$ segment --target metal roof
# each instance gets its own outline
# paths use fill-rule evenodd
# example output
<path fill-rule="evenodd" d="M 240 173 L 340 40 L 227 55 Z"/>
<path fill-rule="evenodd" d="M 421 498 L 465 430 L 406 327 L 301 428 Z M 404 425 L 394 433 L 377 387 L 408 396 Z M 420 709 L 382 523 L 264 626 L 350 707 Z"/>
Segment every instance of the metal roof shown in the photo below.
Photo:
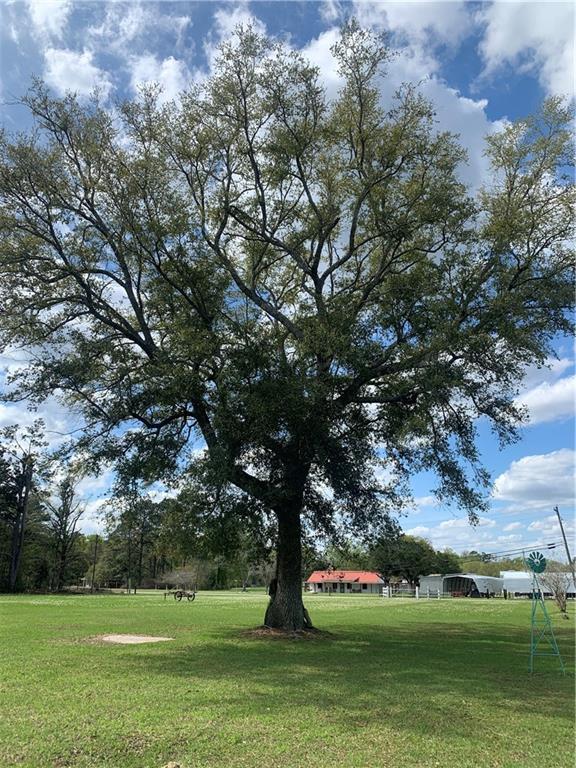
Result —
<path fill-rule="evenodd" d="M 420 580 L 427 578 L 440 578 L 444 579 L 449 578 L 464 578 L 473 580 L 480 579 L 494 579 L 498 581 L 502 581 L 502 577 L 494 576 L 489 576 L 481 574 L 467 573 L 451 573 L 447 574 L 431 574 L 424 576 L 419 577 Z"/>
<path fill-rule="evenodd" d="M 383 584 L 384 582 L 381 576 L 377 572 L 334 569 L 329 571 L 314 571 L 307 580 L 307 583 L 339 583 L 346 582 L 376 584 Z"/>

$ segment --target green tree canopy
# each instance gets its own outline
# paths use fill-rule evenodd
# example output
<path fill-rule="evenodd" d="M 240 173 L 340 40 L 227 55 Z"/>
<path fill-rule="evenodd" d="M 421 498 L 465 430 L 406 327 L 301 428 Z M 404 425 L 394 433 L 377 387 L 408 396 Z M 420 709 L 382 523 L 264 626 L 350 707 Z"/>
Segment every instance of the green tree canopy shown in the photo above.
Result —
<path fill-rule="evenodd" d="M 429 542 L 422 538 L 404 534 L 395 539 L 383 539 L 376 544 L 370 552 L 372 567 L 388 582 L 392 576 L 405 579 L 412 583 L 416 582 L 419 576 L 426 575 L 437 571 L 437 553 Z"/>
<path fill-rule="evenodd" d="M 459 573 L 463 571 L 459 555 L 448 549 L 436 552 L 435 572 L 443 574 L 454 573 Z"/>
<path fill-rule="evenodd" d="M 351 22 L 333 48 L 344 84 L 334 101 L 325 96 L 317 70 L 298 53 L 245 27 L 222 45 L 211 76 L 182 95 L 181 101 L 161 108 L 153 90 L 113 111 L 69 97 L 54 99 L 38 84 L 25 100 L 37 124 L 32 132 L 0 140 L 0 322 L 3 343 L 33 345 L 34 359 L 16 383 L 15 396 L 42 398 L 54 391 L 85 415 L 86 431 L 80 445 L 97 459 L 119 460 L 147 479 L 189 472 L 188 484 L 256 520 L 272 521 L 276 529 L 278 589 L 265 617 L 268 625 L 295 629 L 306 623 L 300 590 L 302 525 L 330 532 L 337 525 L 365 533 L 389 524 L 389 512 L 400 507 L 408 474 L 423 469 L 437 473 L 439 497 L 457 501 L 475 519 L 488 481 L 475 444 L 477 419 L 484 417 L 502 441 L 512 439 L 520 415 L 513 399 L 526 365 L 545 361 L 554 335 L 569 328 L 566 310 L 573 301 L 571 252 L 573 187 L 559 174 L 570 158 L 569 111 L 555 98 L 537 116 L 505 127 L 486 143 L 495 170 L 492 185 L 474 198 L 458 176 L 466 155 L 453 134 L 437 132 L 432 107 L 411 87 L 401 88 L 387 109 L 380 99 L 389 52 L 380 39 Z M 385 465 L 390 482 L 377 481 L 377 466 Z"/>

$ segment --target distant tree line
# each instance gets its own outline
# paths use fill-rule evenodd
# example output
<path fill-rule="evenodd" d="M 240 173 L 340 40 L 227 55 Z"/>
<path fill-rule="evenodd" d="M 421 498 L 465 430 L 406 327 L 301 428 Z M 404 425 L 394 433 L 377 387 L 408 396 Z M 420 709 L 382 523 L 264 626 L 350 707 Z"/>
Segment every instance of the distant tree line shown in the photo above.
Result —
<path fill-rule="evenodd" d="M 183 587 L 205 589 L 267 587 L 276 572 L 274 548 L 276 531 L 272 522 L 268 527 L 254 526 L 250 513 L 230 515 L 226 506 L 238 501 L 221 494 L 217 498 L 198 490 L 198 484 L 182 485 L 175 496 L 152 498 L 148 489 L 137 479 L 119 481 L 102 510 L 103 533 L 84 534 L 80 528 L 87 504 L 78 491 L 83 469 L 77 464 L 63 463 L 47 452 L 41 421 L 26 430 L 3 429 L 0 444 L 0 591 L 60 590 L 74 586 L 87 589 L 118 588 Z M 333 568 L 377 571 L 387 583 L 403 580 L 415 585 L 423 574 L 469 572 L 497 576 L 501 570 L 524 570 L 522 558 L 494 561 L 489 554 L 472 550 L 459 555 L 448 549 L 438 551 L 424 538 L 402 534 L 398 528 L 391 528 L 385 535 L 361 543 L 346 537 L 334 541 L 318 540 L 309 535 L 303 541 L 301 579 L 305 580 L 312 571 Z"/>
<path fill-rule="evenodd" d="M 192 587 L 210 589 L 267 585 L 275 574 L 274 529 L 250 529 L 250 518 L 232 517 L 222 512 L 226 499 L 215 500 L 185 487 L 174 497 L 153 500 L 136 480 L 117 486 L 103 510 L 104 534 L 82 534 L 80 525 L 86 502 L 78 494 L 80 471 L 63 467 L 46 454 L 41 424 L 18 438 L 15 430 L 4 431 L 4 442 L 0 448 L 0 590 L 5 591 L 59 590 L 73 586 L 95 589 L 106 588 Z M 363 544 L 342 538 L 336 543 L 319 542 L 310 537 L 304 542 L 301 574 L 303 581 L 314 570 L 332 567 L 378 571 L 387 580 L 406 579 L 412 583 L 420 576 L 433 572 L 458 572 L 462 570 L 461 558 L 449 551 L 438 552 L 425 540 L 391 531 L 388 536 Z"/>
<path fill-rule="evenodd" d="M 270 543 L 254 535 L 249 529 L 231 525 L 208 505 L 200 509 L 199 501 L 183 491 L 177 497 L 154 501 L 134 482 L 122 488 L 116 488 L 102 511 L 105 532 L 88 534 L 80 530 L 87 506 L 78 489 L 82 475 L 77 467 L 63 466 L 56 457 L 46 454 L 40 423 L 22 434 L 18 429 L 3 430 L 0 446 L 0 591 L 58 591 L 72 586 L 94 589 L 109 587 L 194 586 L 200 588 L 226 588 L 231 586 L 264 585 L 270 581 L 274 567 L 270 554 Z"/>

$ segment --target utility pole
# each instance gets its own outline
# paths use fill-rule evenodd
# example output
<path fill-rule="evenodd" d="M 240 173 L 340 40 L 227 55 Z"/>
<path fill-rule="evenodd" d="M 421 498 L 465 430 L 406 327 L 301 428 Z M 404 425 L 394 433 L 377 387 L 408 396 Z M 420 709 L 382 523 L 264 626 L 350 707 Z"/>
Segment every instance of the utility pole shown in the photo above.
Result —
<path fill-rule="evenodd" d="M 563 522 L 559 512 L 558 505 L 553 508 L 556 513 L 559 523 L 569 564 L 574 582 L 576 585 L 576 578 L 575 571 L 574 562 L 571 557 L 563 525 Z"/>

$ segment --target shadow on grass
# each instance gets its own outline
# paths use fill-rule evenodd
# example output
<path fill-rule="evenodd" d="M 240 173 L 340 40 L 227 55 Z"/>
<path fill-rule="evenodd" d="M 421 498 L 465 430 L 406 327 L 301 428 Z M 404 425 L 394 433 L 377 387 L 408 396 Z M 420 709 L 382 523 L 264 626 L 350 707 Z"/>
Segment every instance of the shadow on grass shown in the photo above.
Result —
<path fill-rule="evenodd" d="M 125 664 L 142 668 L 142 673 L 187 678 L 193 694 L 195 683 L 204 690 L 198 701 L 199 706 L 224 706 L 231 717 L 239 714 L 264 715 L 275 707 L 324 713 L 333 722 L 346 726 L 388 721 L 401 728 L 429 734 L 441 727 L 444 734 L 463 736 L 468 730 L 480 728 L 478 712 L 493 721 L 533 715 L 566 721 L 566 733 L 571 733 L 573 718 L 572 707 L 573 673 L 562 676 L 556 659 L 540 658 L 535 675 L 528 674 L 529 631 L 500 625 L 465 626 L 433 623 L 422 627 L 382 628 L 362 626 L 357 632 L 347 628 L 332 627 L 335 636 L 314 642 L 245 639 L 240 632 L 221 630 L 209 641 L 193 646 L 142 652 L 125 659 Z M 570 628 L 557 633 L 565 663 L 574 659 Z M 565 657 L 569 647 L 573 656 Z"/>

